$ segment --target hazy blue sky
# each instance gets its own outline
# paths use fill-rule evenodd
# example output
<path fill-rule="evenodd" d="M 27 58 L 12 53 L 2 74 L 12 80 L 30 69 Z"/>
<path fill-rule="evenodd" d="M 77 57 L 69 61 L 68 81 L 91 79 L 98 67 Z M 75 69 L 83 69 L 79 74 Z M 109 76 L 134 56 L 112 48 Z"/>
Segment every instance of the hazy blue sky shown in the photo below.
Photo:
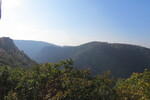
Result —
<path fill-rule="evenodd" d="M 92 41 L 104 41 L 108 42 L 127 43 L 136 44 L 144 46 L 150 47 L 150 0 L 3 0 L 2 7 L 2 18 L 0 22 L 0 37 L 5 36 L 10 37 L 14 39 L 35 40 L 45 41 L 51 43 L 62 45 L 76 45 Z"/>

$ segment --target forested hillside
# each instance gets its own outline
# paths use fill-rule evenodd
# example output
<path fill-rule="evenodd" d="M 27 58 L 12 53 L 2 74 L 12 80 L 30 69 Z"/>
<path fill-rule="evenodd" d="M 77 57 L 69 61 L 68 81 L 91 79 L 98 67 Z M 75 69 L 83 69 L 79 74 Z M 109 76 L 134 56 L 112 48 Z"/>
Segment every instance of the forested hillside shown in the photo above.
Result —
<path fill-rule="evenodd" d="M 35 64 L 36 64 L 36 62 L 31 60 L 25 53 L 24 55 L 24 52 L 19 50 L 14 44 L 12 39 L 11 41 L 11 39 L 7 37 L 2 37 L 4 38 L 0 38 L 0 65 L 6 65 L 10 67 L 22 67 L 20 66 L 25 67 L 29 67 Z"/>
<path fill-rule="evenodd" d="M 144 70 L 146 68 L 150 68 L 150 49 L 134 45 L 122 44 L 114 44 L 103 42 L 92 42 L 78 46 L 70 47 L 71 46 L 59 47 L 55 47 L 51 46 L 43 48 L 41 52 L 39 54 L 35 59 L 36 61 L 41 63 L 50 62 L 57 62 L 63 59 L 70 59 L 70 58 L 74 60 L 75 68 L 80 69 L 84 68 L 88 68 L 91 70 L 92 74 L 96 75 L 100 73 L 101 70 L 108 71 L 106 70 L 110 70 L 112 73 L 112 75 L 120 77 L 128 77 L 133 72 L 140 72 Z"/>
<path fill-rule="evenodd" d="M 104 43 L 98 42 L 94 42 L 78 46 L 79 47 L 63 47 L 55 46 L 55 49 L 53 46 L 45 48 L 43 54 L 47 57 L 51 50 L 51 57 L 54 62 L 63 58 L 66 59 L 70 58 L 70 56 L 74 58 L 75 66 L 72 59 L 67 60 L 56 63 L 50 63 L 38 64 L 29 58 L 21 51 L 14 45 L 13 41 L 9 38 L 4 37 L 0 39 L 0 100 L 150 100 L 150 71 L 147 69 L 149 64 L 150 50 L 146 48 L 131 45 L 113 44 Z M 111 67 L 113 64 L 122 64 L 122 66 Z M 117 77 L 126 77 L 128 76 L 130 77 L 122 79 Z M 97 73 L 93 77 L 93 70 Z M 105 66 L 106 62 L 111 66 Z M 142 73 L 133 73 L 134 71 L 140 72 Z M 80 63 L 76 63 L 79 59 Z M 135 67 L 128 67 L 132 65 Z M 109 69 L 111 71 L 105 71 Z M 123 75 L 128 74 L 125 76 Z"/>

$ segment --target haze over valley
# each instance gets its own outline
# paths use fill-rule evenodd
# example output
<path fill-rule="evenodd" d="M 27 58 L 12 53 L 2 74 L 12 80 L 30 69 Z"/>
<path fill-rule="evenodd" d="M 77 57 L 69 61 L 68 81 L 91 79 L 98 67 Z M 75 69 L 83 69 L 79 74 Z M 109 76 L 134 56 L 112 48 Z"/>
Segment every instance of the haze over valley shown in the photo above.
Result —
<path fill-rule="evenodd" d="M 150 100 L 150 0 L 0 0 L 0 100 Z"/>

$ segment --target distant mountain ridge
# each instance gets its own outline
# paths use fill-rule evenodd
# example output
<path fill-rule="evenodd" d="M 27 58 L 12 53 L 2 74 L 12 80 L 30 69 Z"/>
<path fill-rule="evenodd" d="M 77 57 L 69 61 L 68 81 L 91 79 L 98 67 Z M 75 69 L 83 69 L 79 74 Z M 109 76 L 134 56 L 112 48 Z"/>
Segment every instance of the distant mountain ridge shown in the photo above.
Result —
<path fill-rule="evenodd" d="M 19 49 L 24 51 L 31 59 L 34 59 L 42 49 L 43 48 L 49 46 L 56 46 L 56 45 L 44 42 L 40 41 L 25 40 L 13 40 L 15 44 Z"/>
<path fill-rule="evenodd" d="M 61 60 L 70 59 L 70 58 L 74 60 L 74 64 L 76 69 L 88 68 L 90 69 L 93 75 L 99 74 L 103 71 L 108 71 L 109 69 L 114 76 L 124 77 L 128 77 L 131 73 L 136 72 L 141 72 L 146 68 L 150 68 L 150 49 L 142 47 L 136 45 L 122 44 L 115 43 L 99 42 L 89 42 L 91 43 L 87 43 L 77 46 L 60 46 L 50 45 L 41 47 L 33 58 L 36 61 L 40 63 L 51 62 L 57 62 Z M 26 51 L 26 49 L 22 48 L 21 48 L 25 53 Z M 32 52 L 36 52 L 37 49 L 33 49 Z M 28 47 L 27 45 L 27 48 L 30 52 L 30 46 Z M 33 45 L 33 47 L 32 48 L 37 47 Z M 29 53 L 28 54 L 28 56 L 31 56 Z"/>
<path fill-rule="evenodd" d="M 53 46 L 43 48 L 35 60 L 41 63 L 48 62 L 57 62 L 63 59 L 70 59 L 70 58 L 74 60 L 74 65 L 75 63 L 76 68 L 82 69 L 83 68 L 89 68 L 94 75 L 98 74 L 102 71 L 105 71 L 110 70 L 113 75 L 117 76 L 128 77 L 131 73 L 136 72 L 141 72 L 146 68 L 150 68 L 150 49 L 138 46 L 125 44 L 115 44 L 117 43 L 112 44 L 105 42 L 92 42 L 78 46 L 70 47 L 51 47 Z"/>
<path fill-rule="evenodd" d="M 13 40 L 7 37 L 3 37 L 1 38 L 0 39 L 0 65 L 6 65 L 12 67 L 29 67 L 35 64 L 36 64 L 36 62 L 31 60 L 28 56 L 18 49 L 13 42 Z"/>

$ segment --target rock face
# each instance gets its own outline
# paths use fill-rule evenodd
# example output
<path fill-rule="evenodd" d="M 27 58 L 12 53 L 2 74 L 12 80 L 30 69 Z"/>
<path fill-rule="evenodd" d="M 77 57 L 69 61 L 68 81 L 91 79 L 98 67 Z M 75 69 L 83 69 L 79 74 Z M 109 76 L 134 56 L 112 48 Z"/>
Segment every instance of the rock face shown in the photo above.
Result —
<path fill-rule="evenodd" d="M 32 60 L 25 54 L 17 48 L 13 42 L 13 40 L 7 37 L 3 37 L 1 38 L 0 39 L 0 65 L 7 65 L 11 67 L 29 67 L 35 64 L 36 64 L 36 62 Z"/>

